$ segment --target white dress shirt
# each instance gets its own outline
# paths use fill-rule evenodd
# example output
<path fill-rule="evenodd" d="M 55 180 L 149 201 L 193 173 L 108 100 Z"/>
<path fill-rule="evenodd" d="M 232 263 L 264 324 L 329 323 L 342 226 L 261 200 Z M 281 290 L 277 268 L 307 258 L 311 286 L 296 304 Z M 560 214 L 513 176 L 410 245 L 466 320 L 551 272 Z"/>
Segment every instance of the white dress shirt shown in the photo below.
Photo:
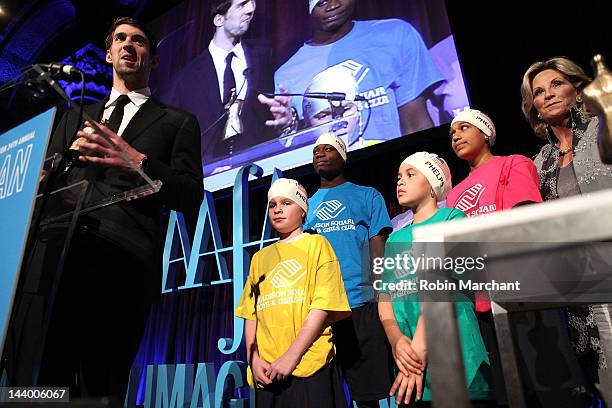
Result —
<path fill-rule="evenodd" d="M 224 88 L 223 84 L 225 67 L 226 64 L 225 59 L 230 52 L 234 52 L 235 55 L 232 60 L 231 66 L 236 82 L 236 92 L 238 92 L 238 99 L 245 100 L 248 84 L 247 79 L 243 72 L 247 69 L 247 63 L 244 51 L 241 42 L 238 42 L 231 50 L 227 51 L 218 46 L 211 41 L 209 45 L 208 49 L 212 57 L 216 72 L 219 85 L 220 100 L 223 100 L 223 94 Z"/>
<path fill-rule="evenodd" d="M 125 105 L 124 109 L 124 113 L 121 124 L 117 133 L 120 137 L 131 120 L 140 108 L 149 98 L 151 94 L 150 87 L 145 87 L 147 88 L 131 91 L 126 95 L 130 98 L 130 102 Z M 102 120 L 108 121 L 116 105 L 117 98 L 122 94 L 113 88 L 111 91 L 109 99 L 105 106 L 102 118 Z"/>

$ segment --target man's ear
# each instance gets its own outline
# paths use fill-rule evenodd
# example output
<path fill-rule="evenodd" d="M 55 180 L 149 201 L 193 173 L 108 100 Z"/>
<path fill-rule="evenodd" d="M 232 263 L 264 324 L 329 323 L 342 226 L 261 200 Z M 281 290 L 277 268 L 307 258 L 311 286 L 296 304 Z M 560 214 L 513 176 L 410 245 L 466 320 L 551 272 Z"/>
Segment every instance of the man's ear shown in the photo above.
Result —
<path fill-rule="evenodd" d="M 224 15 L 218 14 L 213 18 L 213 24 L 218 28 L 223 26 L 225 19 Z"/>
<path fill-rule="evenodd" d="M 105 59 L 107 63 L 112 64 L 112 59 L 111 55 L 110 50 L 107 50 L 106 53 Z"/>
<path fill-rule="evenodd" d="M 156 67 L 159 63 L 159 58 L 156 54 L 154 57 L 153 55 L 151 59 L 151 63 L 150 65 L 152 69 Z"/>

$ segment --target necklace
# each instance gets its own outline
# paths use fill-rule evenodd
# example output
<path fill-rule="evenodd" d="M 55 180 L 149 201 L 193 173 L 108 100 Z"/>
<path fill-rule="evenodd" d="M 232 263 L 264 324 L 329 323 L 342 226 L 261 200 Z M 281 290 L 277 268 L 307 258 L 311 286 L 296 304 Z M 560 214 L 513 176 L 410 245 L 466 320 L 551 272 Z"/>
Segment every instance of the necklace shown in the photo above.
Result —
<path fill-rule="evenodd" d="M 562 156 L 563 156 L 567 154 L 573 150 L 573 148 L 571 146 L 565 149 L 562 149 L 558 146 L 557 146 L 559 150 L 559 155 Z"/>

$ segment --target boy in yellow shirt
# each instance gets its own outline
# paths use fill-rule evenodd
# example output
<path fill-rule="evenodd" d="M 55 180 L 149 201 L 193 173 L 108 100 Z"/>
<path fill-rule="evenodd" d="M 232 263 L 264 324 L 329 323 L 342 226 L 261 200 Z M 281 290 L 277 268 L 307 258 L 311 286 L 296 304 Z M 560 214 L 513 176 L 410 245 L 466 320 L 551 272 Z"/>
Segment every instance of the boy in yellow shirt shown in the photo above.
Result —
<path fill-rule="evenodd" d="M 301 226 L 308 209 L 306 190 L 296 181 L 282 178 L 273 183 L 268 193 L 269 210 L 268 215 L 273 227 L 281 235 L 279 241 L 257 252 L 252 259 L 250 271 L 240 302 L 235 315 L 245 319 L 245 339 L 249 369 L 248 375 L 250 385 L 256 387 L 256 403 L 258 407 L 346 407 L 346 402 L 341 381 L 334 363 L 335 349 L 332 339 L 331 323 L 349 316 L 350 310 L 337 257 L 328 241 L 323 237 L 302 232 Z"/>

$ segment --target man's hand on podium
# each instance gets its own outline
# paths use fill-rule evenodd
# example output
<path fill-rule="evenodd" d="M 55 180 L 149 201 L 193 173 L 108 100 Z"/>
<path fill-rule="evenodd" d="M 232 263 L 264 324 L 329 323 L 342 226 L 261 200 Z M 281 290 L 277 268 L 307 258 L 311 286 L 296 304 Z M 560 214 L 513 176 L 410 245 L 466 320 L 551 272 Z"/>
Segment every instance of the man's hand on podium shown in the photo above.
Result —
<path fill-rule="evenodd" d="M 133 168 L 129 165 L 104 137 L 95 132 L 91 133 L 82 131 L 77 132 L 77 136 L 86 140 L 79 143 L 79 149 L 83 155 L 79 157 L 81 161 L 113 167 L 129 172 L 134 172 Z M 103 125 L 96 123 L 96 124 L 104 134 L 138 166 L 142 167 L 143 160 L 146 158 L 146 155 L 138 151 L 131 146 L 122 138 L 114 132 Z M 87 121 L 85 126 L 91 126 Z"/>

